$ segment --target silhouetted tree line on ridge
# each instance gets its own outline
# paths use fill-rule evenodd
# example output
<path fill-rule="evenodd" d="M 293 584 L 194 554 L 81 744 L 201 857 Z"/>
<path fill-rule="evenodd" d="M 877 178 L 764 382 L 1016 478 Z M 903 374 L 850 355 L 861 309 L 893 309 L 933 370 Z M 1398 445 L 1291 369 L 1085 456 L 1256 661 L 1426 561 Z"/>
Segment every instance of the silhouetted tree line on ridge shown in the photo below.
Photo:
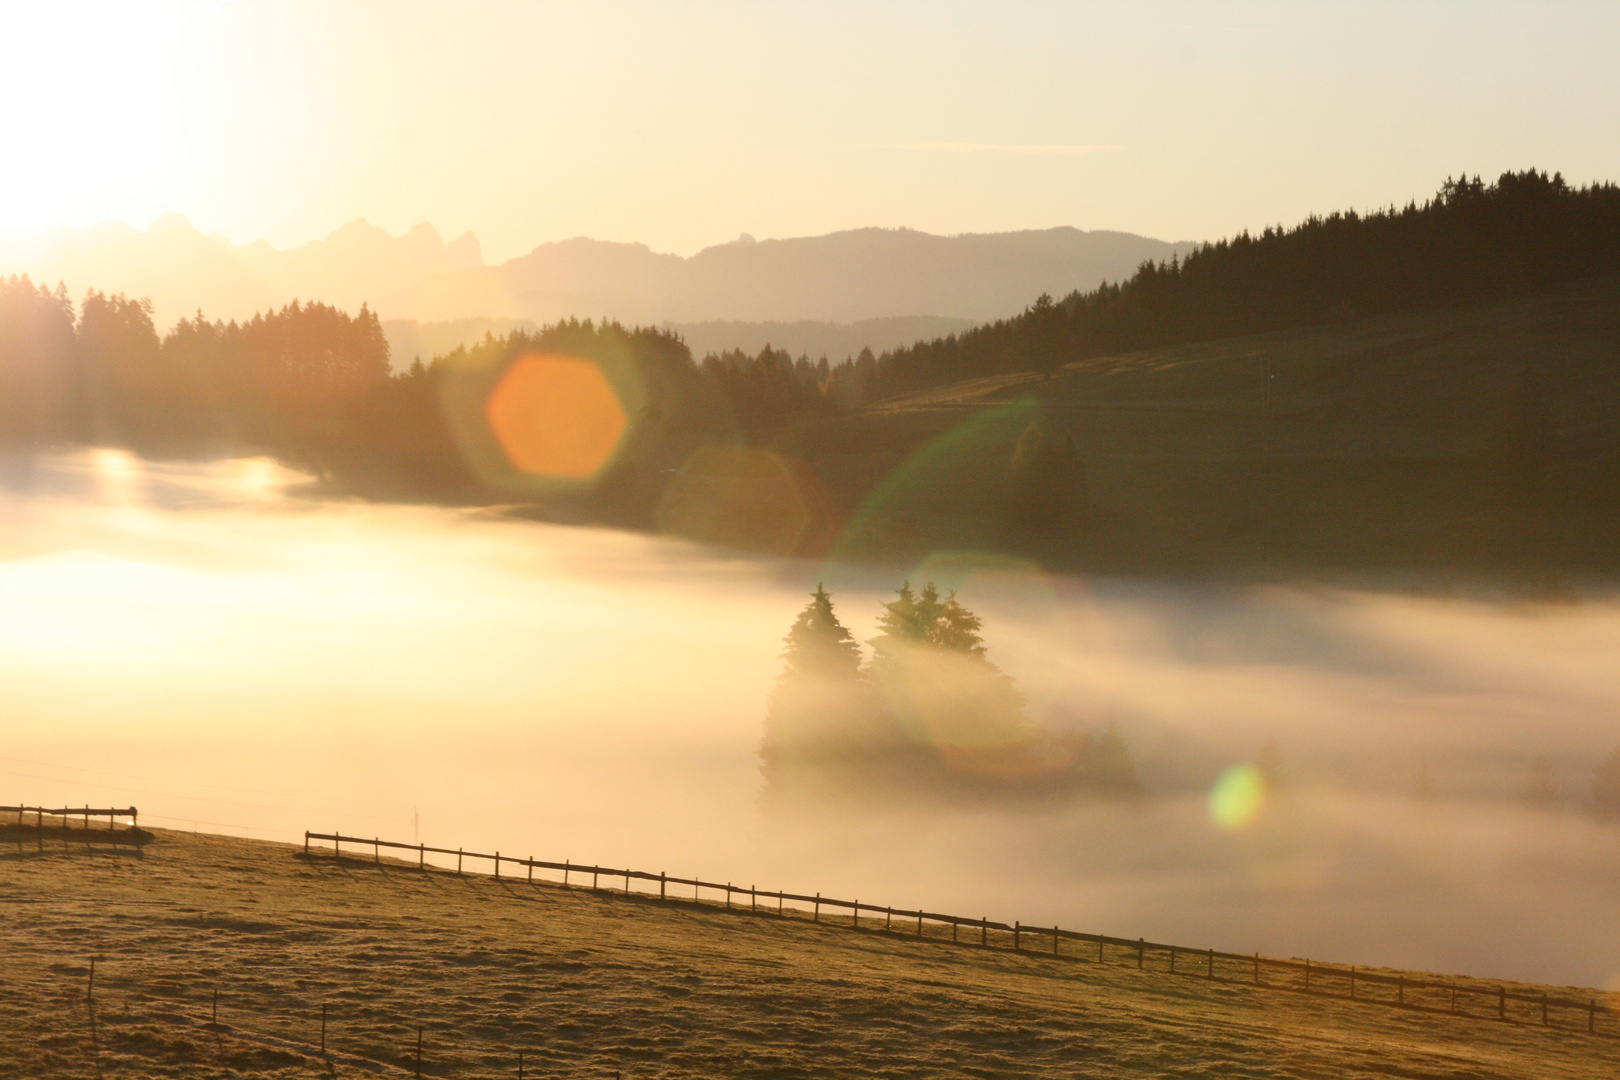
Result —
<path fill-rule="evenodd" d="M 296 302 L 241 323 L 210 321 L 201 312 L 159 335 L 148 302 L 90 290 L 77 310 L 61 285 L 53 291 L 24 277 L 0 278 L 0 446 L 115 444 L 150 453 L 271 452 L 313 471 L 363 486 L 383 480 L 385 489 L 430 494 L 480 485 L 445 407 L 447 382 L 464 375 L 481 376 L 528 352 L 581 356 L 636 384 L 632 442 L 603 486 L 612 500 L 630 501 L 696 444 L 748 440 L 814 408 L 831 405 L 838 368 L 767 347 L 754 357 L 732 352 L 695 363 L 680 336 L 664 329 L 568 319 L 533 331 L 517 330 L 392 373 L 388 346 L 376 315 L 365 307 L 352 316 L 325 304 Z"/>
<path fill-rule="evenodd" d="M 1573 188 L 1558 173 L 1505 172 L 1492 184 L 1475 178 L 1448 179 L 1433 199 L 1363 215 L 1350 211 L 1311 217 L 1291 229 L 1273 228 L 1204 245 L 1180 259 L 1142 265 L 1131 279 L 1055 300 L 1045 295 L 1016 317 L 881 355 L 872 374 L 870 393 L 883 396 L 961 379 L 1005 372 L 1049 370 L 1075 360 L 1161 346 L 1519 295 L 1577 279 L 1620 272 L 1620 187 L 1610 182 Z"/>

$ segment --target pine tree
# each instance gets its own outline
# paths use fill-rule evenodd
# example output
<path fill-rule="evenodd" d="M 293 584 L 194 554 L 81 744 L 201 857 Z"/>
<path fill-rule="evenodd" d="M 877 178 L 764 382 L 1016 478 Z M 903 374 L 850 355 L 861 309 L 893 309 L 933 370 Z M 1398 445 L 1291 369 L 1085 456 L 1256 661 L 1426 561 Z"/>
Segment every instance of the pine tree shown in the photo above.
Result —
<path fill-rule="evenodd" d="M 769 698 L 760 753 L 769 795 L 780 797 L 851 787 L 893 741 L 880 718 L 863 671 L 859 647 L 835 613 L 830 595 L 819 584 L 805 608 L 800 612 L 784 640 L 783 667 Z"/>
<path fill-rule="evenodd" d="M 927 643 L 935 647 L 983 659 L 987 651 L 979 631 L 982 625 L 981 619 L 961 605 L 952 591 L 939 607 L 938 613 L 926 636 Z"/>
<path fill-rule="evenodd" d="M 900 587 L 896 599 L 886 604 L 879 620 L 880 635 L 874 639 L 871 677 L 891 715 L 915 743 L 932 747 L 940 763 L 955 772 L 976 775 L 1010 775 L 1016 771 L 1031 732 L 1023 710 L 1026 699 L 1003 672 L 988 660 L 980 631 L 982 621 L 950 594 L 942 600 L 933 582 L 914 594 L 908 581 Z"/>
<path fill-rule="evenodd" d="M 892 673 L 906 650 L 926 643 L 942 608 L 936 587 L 931 582 L 925 586 L 920 596 L 913 592 L 907 580 L 898 590 L 896 600 L 886 603 L 878 621 L 879 635 L 869 642 L 873 649 L 872 672 L 877 677 Z"/>
<path fill-rule="evenodd" d="M 835 614 L 830 596 L 819 583 L 810 602 L 798 615 L 784 642 L 785 647 L 781 656 L 785 664 L 783 678 L 812 676 L 845 679 L 858 678 L 861 659 L 859 648 L 852 635 Z"/>

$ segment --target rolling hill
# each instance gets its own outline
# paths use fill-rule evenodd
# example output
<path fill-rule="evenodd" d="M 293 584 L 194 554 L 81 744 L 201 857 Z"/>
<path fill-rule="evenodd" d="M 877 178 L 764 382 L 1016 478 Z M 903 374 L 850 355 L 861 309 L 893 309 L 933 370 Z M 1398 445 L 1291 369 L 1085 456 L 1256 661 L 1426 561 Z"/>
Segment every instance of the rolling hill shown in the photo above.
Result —
<path fill-rule="evenodd" d="M 1620 494 L 1620 278 L 1610 277 L 1511 300 L 1344 322 L 1079 360 L 1044 374 L 1012 371 L 905 393 L 789 434 L 782 446 L 804 459 L 844 516 L 838 550 L 850 556 L 904 560 L 922 551 L 955 548 L 1020 552 L 1058 566 L 1117 571 L 1352 569 L 1535 573 L 1552 565 L 1571 572 L 1614 570 L 1620 557 L 1612 522 Z M 1049 530 L 1020 530 L 1009 522 L 1014 445 L 1032 422 L 1072 439 L 1084 464 L 1088 492 L 1082 520 Z"/>
<path fill-rule="evenodd" d="M 1120 950 L 1098 965 L 1089 954 L 1062 957 L 882 932 L 880 921 L 852 934 L 847 918 L 819 923 L 649 896 L 431 870 L 385 860 L 306 858 L 292 845 L 161 831 L 142 857 L 62 850 L 0 854 L 0 902 L 4 902 L 0 1066 L 5 1076 L 104 1075 L 135 1077 L 412 1075 L 420 1031 L 422 1076 L 517 1076 L 520 1050 L 527 1076 L 714 1077 L 845 1077 L 1198 1075 L 1470 1078 L 1476 1080 L 1609 1077 L 1620 1065 L 1620 1041 L 1585 1031 L 1585 1016 L 1554 1016 L 1549 1027 L 1523 1005 L 1505 1020 L 1332 996 L 1174 973 Z M 1598 996 L 1571 988 L 1514 987 L 1532 994 Z"/>

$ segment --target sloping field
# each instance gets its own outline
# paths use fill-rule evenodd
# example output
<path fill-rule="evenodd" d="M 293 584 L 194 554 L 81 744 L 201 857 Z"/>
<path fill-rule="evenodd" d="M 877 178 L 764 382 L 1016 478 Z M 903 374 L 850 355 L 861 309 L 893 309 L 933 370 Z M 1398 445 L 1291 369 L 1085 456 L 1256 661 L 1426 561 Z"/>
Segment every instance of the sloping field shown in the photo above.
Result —
<path fill-rule="evenodd" d="M 1513 1020 L 1467 1018 L 1136 968 L 1134 956 L 1111 956 L 1108 963 L 939 942 L 827 923 L 590 890 L 303 854 L 297 848 L 264 842 L 161 832 L 143 856 L 80 851 L 14 852 L 0 858 L 0 1076 L 408 1076 L 415 1067 L 417 1028 L 423 1029 L 423 1076 L 517 1076 L 521 1050 L 526 1076 L 717 1077 L 1153 1076 L 1294 1077 L 1613 1077 L 1620 1069 L 1620 1039 L 1588 1036 L 1573 1017 L 1550 1029 L 1529 1016 Z M 86 1003 L 91 957 L 96 957 L 93 1006 Z M 324 1004 L 328 1059 L 319 1051 Z"/>
<path fill-rule="evenodd" d="M 900 560 L 941 547 L 1028 553 L 1050 566 L 1106 571 L 1156 572 L 1270 565 L 1301 568 L 1499 570 L 1532 562 L 1573 570 L 1611 572 L 1620 564 L 1612 523 L 1620 481 L 1620 278 L 1605 278 L 1515 300 L 1164 348 L 1070 363 L 1048 379 L 1027 372 L 983 377 L 898 396 L 837 422 L 804 449 L 830 491 L 858 512 L 842 553 Z M 1008 523 L 1014 446 L 1032 421 L 1071 437 L 1086 467 L 1088 506 L 1074 526 L 1031 537 Z"/>

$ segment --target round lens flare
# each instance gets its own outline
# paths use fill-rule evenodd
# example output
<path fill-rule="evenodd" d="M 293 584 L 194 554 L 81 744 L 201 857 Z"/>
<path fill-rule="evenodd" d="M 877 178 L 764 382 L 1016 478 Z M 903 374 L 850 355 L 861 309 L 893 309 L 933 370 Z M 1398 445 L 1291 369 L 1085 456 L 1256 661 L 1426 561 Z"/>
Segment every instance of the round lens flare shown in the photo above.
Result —
<path fill-rule="evenodd" d="M 584 480 L 593 477 L 610 461 L 628 426 L 628 419 L 615 389 L 596 364 L 574 357 L 533 353 L 516 359 L 507 369 L 484 405 L 487 421 L 511 467 L 531 476 L 562 480 Z"/>
<path fill-rule="evenodd" d="M 1234 766 L 1223 772 L 1211 789 L 1208 800 L 1210 818 L 1218 827 L 1230 831 L 1240 830 L 1252 824 L 1264 808 L 1267 795 L 1267 787 L 1263 776 L 1254 766 L 1245 764 Z"/>

